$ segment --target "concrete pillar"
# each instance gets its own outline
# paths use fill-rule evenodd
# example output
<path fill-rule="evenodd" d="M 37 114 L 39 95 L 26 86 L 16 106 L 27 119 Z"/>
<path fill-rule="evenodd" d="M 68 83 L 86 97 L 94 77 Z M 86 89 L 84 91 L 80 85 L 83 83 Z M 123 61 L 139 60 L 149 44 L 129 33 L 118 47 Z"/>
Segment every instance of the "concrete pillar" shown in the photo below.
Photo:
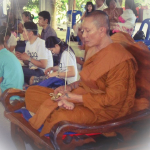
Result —
<path fill-rule="evenodd" d="M 72 10 L 72 6 L 74 11 L 76 8 L 76 0 L 68 0 L 68 7 L 69 9 L 67 10 Z"/>
<path fill-rule="evenodd" d="M 39 0 L 39 3 L 40 11 L 44 11 L 44 10 L 48 11 L 51 15 L 51 25 L 55 30 L 57 28 L 56 23 L 57 25 L 56 20 L 56 10 L 55 3 L 56 5 L 56 0 Z"/>
<path fill-rule="evenodd" d="M 45 10 L 45 0 L 39 0 L 39 11 L 41 11 Z"/>

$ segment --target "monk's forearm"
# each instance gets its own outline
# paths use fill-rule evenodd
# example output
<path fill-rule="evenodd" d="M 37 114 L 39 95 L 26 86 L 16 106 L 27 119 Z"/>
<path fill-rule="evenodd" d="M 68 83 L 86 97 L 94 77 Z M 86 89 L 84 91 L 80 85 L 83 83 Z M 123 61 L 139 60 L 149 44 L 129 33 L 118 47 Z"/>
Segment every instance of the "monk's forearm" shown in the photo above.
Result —
<path fill-rule="evenodd" d="M 81 80 L 77 81 L 68 85 L 69 87 L 70 85 L 71 90 L 78 88 L 80 81 Z"/>
<path fill-rule="evenodd" d="M 80 95 L 69 93 L 65 93 L 65 97 L 66 96 L 68 101 L 70 102 L 77 103 L 83 103 L 83 100 L 82 95 Z"/>

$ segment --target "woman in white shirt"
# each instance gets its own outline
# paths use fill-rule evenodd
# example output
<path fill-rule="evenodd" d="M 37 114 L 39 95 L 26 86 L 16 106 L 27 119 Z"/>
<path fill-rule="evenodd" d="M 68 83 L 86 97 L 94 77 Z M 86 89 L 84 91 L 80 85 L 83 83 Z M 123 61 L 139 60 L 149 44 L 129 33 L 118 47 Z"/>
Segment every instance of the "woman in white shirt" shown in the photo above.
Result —
<path fill-rule="evenodd" d="M 45 70 L 45 74 L 47 78 L 56 77 L 60 78 L 65 79 L 66 76 L 67 78 L 67 84 L 70 84 L 76 81 L 77 81 L 77 66 L 75 54 L 71 47 L 69 47 L 66 43 L 62 41 L 58 38 L 53 36 L 51 36 L 46 39 L 46 48 L 47 48 L 51 51 L 53 55 L 57 55 L 58 57 L 59 65 L 57 66 L 51 67 Z M 39 82 L 44 79 L 44 76 L 43 79 L 40 77 L 32 77 L 30 81 L 30 84 L 35 84 L 33 83 Z M 67 74 L 67 76 L 65 75 Z M 67 70 L 67 73 L 66 72 Z"/>

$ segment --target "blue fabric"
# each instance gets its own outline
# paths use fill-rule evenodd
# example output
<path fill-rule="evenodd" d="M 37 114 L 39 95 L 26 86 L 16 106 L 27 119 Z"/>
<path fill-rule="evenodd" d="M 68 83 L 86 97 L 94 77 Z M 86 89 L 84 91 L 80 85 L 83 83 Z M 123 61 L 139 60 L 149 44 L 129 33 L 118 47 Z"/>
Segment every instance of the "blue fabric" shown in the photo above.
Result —
<path fill-rule="evenodd" d="M 53 77 L 49 78 L 37 84 L 37 85 L 45 87 L 54 88 L 56 88 L 60 86 L 65 85 L 65 80 L 57 78 L 58 77 Z"/>
<path fill-rule="evenodd" d="M 8 50 L 4 48 L 5 49 L 0 50 L 0 77 L 4 78 L 3 79 L 1 83 L 0 82 L 0 87 L 3 93 L 6 89 L 12 88 L 23 89 L 24 79 L 24 77 L 22 67 L 19 61 L 14 54 L 9 51 Z M 12 97 L 11 100 L 17 99 L 20 97 L 14 96 L 16 97 Z"/>
<path fill-rule="evenodd" d="M 21 113 L 27 122 L 29 122 L 29 119 L 32 118 L 31 114 L 29 112 L 25 107 L 24 109 L 20 109 L 15 111 L 15 113 Z M 76 133 L 73 132 L 66 132 L 65 135 L 74 134 Z M 40 132 L 42 131 L 43 125 L 37 130 Z M 49 134 L 45 134 L 46 137 L 49 137 Z"/>

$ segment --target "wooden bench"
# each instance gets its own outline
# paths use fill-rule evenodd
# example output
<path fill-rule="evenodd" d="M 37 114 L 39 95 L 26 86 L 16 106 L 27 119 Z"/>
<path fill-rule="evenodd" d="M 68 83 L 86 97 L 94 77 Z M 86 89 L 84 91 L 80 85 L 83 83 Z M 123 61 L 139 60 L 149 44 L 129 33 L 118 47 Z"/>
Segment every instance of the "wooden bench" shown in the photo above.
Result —
<path fill-rule="evenodd" d="M 150 129 L 149 131 L 150 125 L 150 109 L 143 110 L 127 116 L 115 120 L 102 123 L 101 124 L 85 125 L 76 124 L 69 122 L 64 121 L 60 122 L 53 127 L 50 133 L 50 138 L 44 137 L 40 137 L 38 131 L 31 127 L 31 125 L 23 118 L 21 114 L 13 112 L 19 109 L 24 106 L 25 106 L 25 102 L 14 101 L 11 105 L 9 101 L 9 100 L 11 96 L 17 95 L 21 97 L 25 97 L 25 91 L 23 91 L 12 89 L 8 89 L 3 93 L 1 97 L 1 101 L 3 104 L 5 108 L 5 112 L 4 113 L 5 117 L 9 119 L 11 123 L 11 134 L 14 141 L 18 149 L 19 150 L 26 150 L 24 142 L 25 141 L 32 145 L 34 149 L 38 149 L 53 150 L 53 149 L 60 150 L 72 150 L 83 145 L 87 143 L 91 143 L 95 142 L 94 138 L 84 134 L 97 133 L 103 133 L 116 132 L 121 134 L 125 141 L 118 143 L 117 150 L 122 149 L 127 149 L 127 147 L 134 147 L 139 144 L 139 142 L 142 138 L 146 140 L 150 140 Z M 67 132 L 74 132 L 82 135 L 74 136 L 70 136 L 68 135 L 63 141 L 62 136 Z M 133 145 L 132 142 L 133 140 L 137 142 L 138 143 Z M 144 144 L 143 142 L 139 145 Z"/>

